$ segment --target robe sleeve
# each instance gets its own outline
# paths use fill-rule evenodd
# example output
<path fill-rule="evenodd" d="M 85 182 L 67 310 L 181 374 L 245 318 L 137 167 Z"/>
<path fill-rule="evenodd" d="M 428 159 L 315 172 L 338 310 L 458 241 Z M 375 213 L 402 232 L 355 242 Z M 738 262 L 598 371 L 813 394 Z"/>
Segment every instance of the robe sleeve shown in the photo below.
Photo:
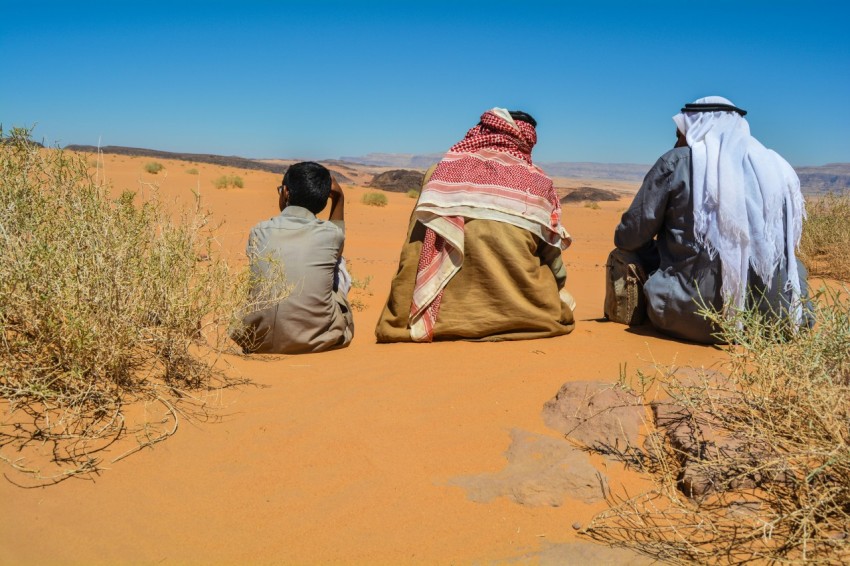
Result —
<path fill-rule="evenodd" d="M 676 168 L 663 156 L 655 164 L 647 174 L 640 188 L 628 210 L 622 216 L 621 221 L 615 231 L 614 242 L 616 247 L 628 251 L 637 251 L 650 244 L 653 240 L 663 229 L 666 209 L 671 191 L 679 181 Z"/>
<path fill-rule="evenodd" d="M 563 288 L 566 282 L 567 276 L 567 272 L 563 262 L 560 248 L 551 245 L 545 242 L 539 241 L 538 255 L 541 259 L 542 263 L 548 265 L 552 271 L 557 283 L 558 290 Z"/>

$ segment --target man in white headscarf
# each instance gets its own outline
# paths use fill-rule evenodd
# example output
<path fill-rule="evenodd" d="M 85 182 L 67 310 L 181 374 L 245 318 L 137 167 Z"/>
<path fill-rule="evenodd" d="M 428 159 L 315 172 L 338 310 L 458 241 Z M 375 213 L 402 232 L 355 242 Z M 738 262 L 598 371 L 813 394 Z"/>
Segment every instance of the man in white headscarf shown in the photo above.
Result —
<path fill-rule="evenodd" d="M 802 306 L 807 298 L 806 271 L 795 255 L 805 214 L 799 179 L 790 165 L 775 152 L 766 148 L 751 135 L 745 112 L 723 97 L 710 96 L 686 105 L 673 119 L 677 127 L 677 146 L 663 155 L 650 170 L 629 209 L 623 215 L 614 235 L 616 248 L 639 254 L 649 275 L 644 287 L 648 316 L 655 327 L 673 336 L 703 343 L 718 343 L 717 330 L 697 312 L 705 305 L 729 315 L 738 310 L 754 307 L 766 315 L 789 317 L 799 324 L 811 324 Z"/>

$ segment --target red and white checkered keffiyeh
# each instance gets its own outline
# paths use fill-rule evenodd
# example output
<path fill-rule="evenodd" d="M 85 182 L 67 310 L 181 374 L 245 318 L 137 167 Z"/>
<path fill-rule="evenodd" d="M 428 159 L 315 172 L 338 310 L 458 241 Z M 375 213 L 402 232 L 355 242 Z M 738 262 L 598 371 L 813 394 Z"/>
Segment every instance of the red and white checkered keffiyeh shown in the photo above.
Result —
<path fill-rule="evenodd" d="M 464 224 L 466 219 L 486 219 L 506 222 L 528 230 L 553 246 L 566 249 L 572 240 L 560 222 L 561 210 L 559 200 L 550 179 L 537 167 L 532 164 L 531 151 L 537 140 L 535 128 L 524 121 L 514 121 L 506 110 L 495 108 L 482 115 L 480 123 L 468 131 L 465 138 L 451 148 L 437 166 L 421 194 L 414 213 L 417 219 L 427 228 L 417 271 L 410 316 L 410 334 L 414 341 L 431 341 L 444 287 L 462 266 L 464 250 Z"/>

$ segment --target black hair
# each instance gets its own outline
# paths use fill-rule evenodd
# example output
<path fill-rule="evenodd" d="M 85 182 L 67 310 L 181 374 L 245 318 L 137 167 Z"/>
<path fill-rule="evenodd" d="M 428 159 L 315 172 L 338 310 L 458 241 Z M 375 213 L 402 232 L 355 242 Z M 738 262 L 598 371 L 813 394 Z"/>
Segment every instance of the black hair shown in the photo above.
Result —
<path fill-rule="evenodd" d="M 515 111 L 511 110 L 509 113 L 513 119 L 526 122 L 533 127 L 537 128 L 537 123 L 535 119 L 530 115 L 525 112 L 521 111 Z"/>
<path fill-rule="evenodd" d="M 313 162 L 301 162 L 293 165 L 288 168 L 283 178 L 283 184 L 288 189 L 289 195 L 288 205 L 304 207 L 316 215 L 325 208 L 331 189 L 331 175 L 329 170 L 320 164 Z"/>

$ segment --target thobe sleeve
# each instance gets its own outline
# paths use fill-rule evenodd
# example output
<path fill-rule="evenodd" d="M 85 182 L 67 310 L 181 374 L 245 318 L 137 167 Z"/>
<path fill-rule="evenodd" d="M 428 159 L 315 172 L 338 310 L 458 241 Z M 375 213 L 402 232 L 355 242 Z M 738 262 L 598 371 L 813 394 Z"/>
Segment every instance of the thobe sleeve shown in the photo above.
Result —
<path fill-rule="evenodd" d="M 615 231 L 614 243 L 616 247 L 628 251 L 637 251 L 650 244 L 653 240 L 662 230 L 669 197 L 673 186 L 677 181 L 675 170 L 665 159 L 660 158 L 648 173 L 628 210 L 622 216 L 621 221 Z"/>
<path fill-rule="evenodd" d="M 563 288 L 567 278 L 567 274 L 565 266 L 563 262 L 560 248 L 541 241 L 540 246 L 538 250 L 538 254 L 544 264 L 548 265 L 556 279 L 558 289 Z"/>

